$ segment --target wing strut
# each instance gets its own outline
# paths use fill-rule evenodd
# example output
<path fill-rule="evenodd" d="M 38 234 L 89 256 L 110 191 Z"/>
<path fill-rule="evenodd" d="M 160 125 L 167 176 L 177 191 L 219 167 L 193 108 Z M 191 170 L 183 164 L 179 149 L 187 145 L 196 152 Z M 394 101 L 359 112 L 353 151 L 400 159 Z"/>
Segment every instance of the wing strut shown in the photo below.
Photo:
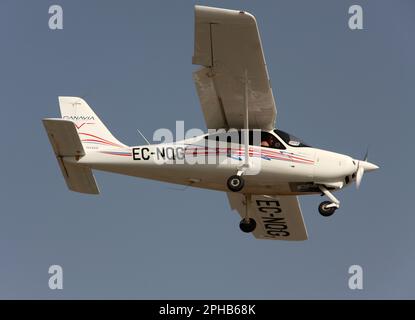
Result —
<path fill-rule="evenodd" d="M 248 75 L 246 67 L 244 73 L 244 103 L 245 107 L 244 109 L 245 113 L 244 122 L 244 126 L 245 130 L 244 134 L 245 146 L 244 144 L 245 152 L 245 160 L 241 170 L 237 171 L 239 176 L 243 174 L 250 166 L 249 157 L 249 105 L 248 98 L 249 100 Z M 251 198 L 251 194 L 245 194 L 245 216 L 241 223 L 245 225 L 250 225 L 249 210 Z"/>
<path fill-rule="evenodd" d="M 245 96 L 244 94 L 245 114 L 245 125 L 244 123 L 245 131 L 245 167 L 248 168 L 249 166 L 249 117 L 248 112 L 249 114 L 248 103 L 248 82 L 247 69 L 245 69 L 244 76 Z"/>
<path fill-rule="evenodd" d="M 240 167 L 237 173 L 238 176 L 242 176 L 250 166 L 249 157 L 249 105 L 248 100 L 249 88 L 247 69 L 245 69 L 244 72 L 244 81 L 243 79 L 245 89 L 244 92 L 244 106 L 245 104 L 244 113 L 244 146 L 245 150 L 244 151 L 244 157 L 245 155 L 244 163 Z"/>
<path fill-rule="evenodd" d="M 249 153 L 249 110 L 248 101 L 249 87 L 247 70 L 245 67 L 244 73 L 244 77 L 243 81 L 244 85 L 244 102 L 245 106 L 244 115 L 244 149 L 245 147 L 244 154 L 245 158 L 243 164 L 236 169 L 238 169 L 236 175 L 233 175 L 228 178 L 227 183 L 228 188 L 233 192 L 237 192 L 241 191 L 244 186 L 244 180 L 241 176 L 250 168 Z M 243 221 L 250 221 L 249 217 L 247 217 L 247 220 L 243 219 Z"/>

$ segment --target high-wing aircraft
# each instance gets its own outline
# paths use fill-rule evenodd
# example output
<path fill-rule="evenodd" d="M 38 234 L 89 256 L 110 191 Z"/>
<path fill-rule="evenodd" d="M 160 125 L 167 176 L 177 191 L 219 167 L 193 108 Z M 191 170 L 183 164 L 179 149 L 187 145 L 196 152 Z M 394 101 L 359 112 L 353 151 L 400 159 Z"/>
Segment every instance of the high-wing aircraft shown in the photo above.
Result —
<path fill-rule="evenodd" d="M 92 173 L 93 169 L 190 186 L 227 192 L 231 208 L 238 211 L 241 217 L 240 229 L 261 239 L 290 240 L 306 240 L 308 236 L 298 200 L 299 195 L 316 194 L 326 195 L 329 200 L 321 203 L 318 209 L 322 216 L 331 216 L 341 203 L 332 193 L 354 182 L 359 186 L 364 173 L 378 169 L 376 165 L 365 160 L 356 160 L 348 156 L 311 147 L 293 135 L 275 128 L 276 108 L 255 17 L 248 12 L 200 6 L 195 6 L 195 32 L 193 64 L 201 66 L 193 75 L 207 127 L 216 131 L 172 142 L 129 147 L 116 139 L 85 101 L 78 97 L 59 97 L 61 119 L 45 118 L 43 122 L 68 188 L 81 193 L 98 194 L 99 190 Z"/>

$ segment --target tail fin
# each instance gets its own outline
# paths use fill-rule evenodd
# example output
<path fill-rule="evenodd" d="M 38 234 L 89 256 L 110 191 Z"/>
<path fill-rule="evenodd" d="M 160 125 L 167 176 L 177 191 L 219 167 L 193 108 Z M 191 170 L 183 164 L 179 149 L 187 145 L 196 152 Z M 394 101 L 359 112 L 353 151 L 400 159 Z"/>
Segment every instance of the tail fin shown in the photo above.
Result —
<path fill-rule="evenodd" d="M 128 147 L 115 138 L 86 102 L 82 98 L 76 97 L 59 97 L 59 102 L 62 119 L 73 121 L 78 131 L 78 133 L 82 144 L 86 150 L 91 149 L 95 150 L 105 148 L 109 148 Z"/>

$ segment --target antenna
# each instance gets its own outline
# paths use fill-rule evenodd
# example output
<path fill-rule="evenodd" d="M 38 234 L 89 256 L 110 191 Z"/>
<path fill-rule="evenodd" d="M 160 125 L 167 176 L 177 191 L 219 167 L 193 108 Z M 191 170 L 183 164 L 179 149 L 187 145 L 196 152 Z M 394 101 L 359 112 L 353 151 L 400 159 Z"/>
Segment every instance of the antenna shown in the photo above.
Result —
<path fill-rule="evenodd" d="M 150 143 L 147 139 L 141 132 L 138 128 L 137 130 L 138 132 L 141 136 L 146 142 L 149 146 L 150 144 Z"/>

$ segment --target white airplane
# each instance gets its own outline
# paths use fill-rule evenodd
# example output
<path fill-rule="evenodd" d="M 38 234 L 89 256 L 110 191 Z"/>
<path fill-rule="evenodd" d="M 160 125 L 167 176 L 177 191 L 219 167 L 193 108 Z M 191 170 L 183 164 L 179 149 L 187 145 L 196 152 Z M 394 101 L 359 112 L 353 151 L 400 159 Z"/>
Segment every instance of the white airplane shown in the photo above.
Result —
<path fill-rule="evenodd" d="M 92 173 L 93 169 L 184 185 L 227 192 L 231 208 L 237 210 L 242 218 L 240 225 L 242 232 L 252 232 L 256 238 L 282 240 L 306 240 L 308 237 L 297 196 L 311 194 L 325 194 L 330 201 L 323 201 L 318 208 L 322 216 L 331 216 L 341 203 L 332 193 L 355 182 L 358 188 L 364 173 L 378 169 L 376 165 L 364 160 L 356 160 L 348 156 L 311 147 L 289 134 L 275 128 L 276 108 L 255 17 L 248 12 L 200 6 L 195 6 L 195 41 L 193 63 L 201 66 L 193 75 L 207 127 L 224 130 L 169 143 L 135 146 L 128 146 L 116 139 L 85 101 L 78 97 L 59 97 L 61 119 L 46 118 L 43 122 L 69 190 L 97 195 L 99 191 Z"/>

